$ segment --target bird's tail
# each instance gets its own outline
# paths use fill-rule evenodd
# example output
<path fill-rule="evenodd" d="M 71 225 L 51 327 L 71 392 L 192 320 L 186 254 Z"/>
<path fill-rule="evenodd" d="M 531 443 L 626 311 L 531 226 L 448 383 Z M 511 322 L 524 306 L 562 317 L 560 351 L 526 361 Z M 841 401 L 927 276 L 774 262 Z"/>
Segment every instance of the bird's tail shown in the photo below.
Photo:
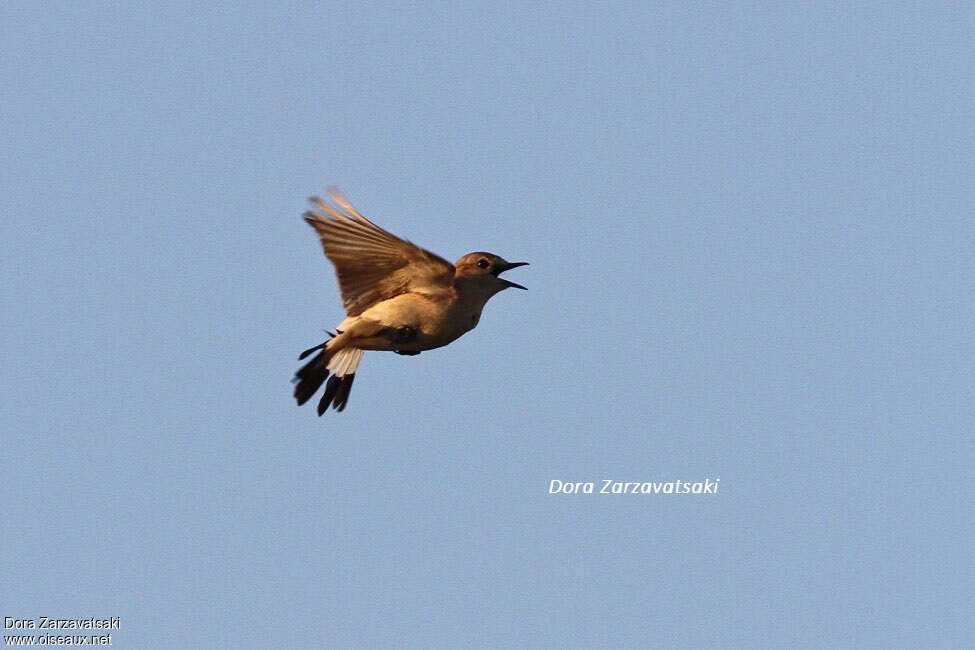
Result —
<path fill-rule="evenodd" d="M 325 390 L 317 409 L 320 416 L 332 405 L 337 411 L 343 411 L 347 403 L 357 368 L 363 356 L 363 350 L 356 348 L 345 347 L 336 351 L 331 350 L 334 346 L 336 339 L 332 339 L 305 351 L 298 357 L 302 360 L 314 352 L 318 351 L 314 358 L 296 372 L 295 379 L 295 389 L 294 396 L 300 406 L 311 398 L 328 378 Z M 332 376 L 328 377 L 331 370 Z"/>

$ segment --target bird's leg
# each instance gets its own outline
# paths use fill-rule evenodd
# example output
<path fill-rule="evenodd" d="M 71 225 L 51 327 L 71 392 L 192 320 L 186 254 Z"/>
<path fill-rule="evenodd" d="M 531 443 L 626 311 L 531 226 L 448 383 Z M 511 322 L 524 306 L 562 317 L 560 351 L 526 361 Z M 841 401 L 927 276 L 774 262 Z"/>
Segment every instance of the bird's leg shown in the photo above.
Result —
<path fill-rule="evenodd" d="M 414 341 L 417 337 L 417 330 L 408 326 L 397 328 L 393 340 L 394 343 L 406 343 Z"/>
<path fill-rule="evenodd" d="M 417 338 L 417 329 L 407 326 L 400 327 L 387 327 L 381 330 L 377 335 L 385 338 L 394 344 L 400 344 L 412 342 Z"/>
<path fill-rule="evenodd" d="M 379 332 L 379 336 L 383 337 L 390 341 L 393 345 L 393 351 L 402 355 L 413 356 L 419 354 L 419 351 L 404 351 L 396 348 L 399 345 L 412 342 L 416 340 L 417 336 L 417 329 L 407 326 L 389 327 L 385 328 Z"/>
<path fill-rule="evenodd" d="M 402 347 L 414 347 L 409 344 L 416 341 L 419 333 L 417 328 L 409 325 L 397 324 L 385 324 L 375 320 L 362 318 L 358 320 L 330 343 L 330 349 L 338 343 L 364 350 L 391 351 L 401 352 Z M 342 348 L 337 346 L 336 351 Z"/>

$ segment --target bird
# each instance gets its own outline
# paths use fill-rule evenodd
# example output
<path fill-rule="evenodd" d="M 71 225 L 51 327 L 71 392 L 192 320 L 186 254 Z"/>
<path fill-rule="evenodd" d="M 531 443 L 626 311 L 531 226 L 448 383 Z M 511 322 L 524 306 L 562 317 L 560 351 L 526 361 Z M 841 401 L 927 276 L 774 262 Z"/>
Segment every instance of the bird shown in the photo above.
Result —
<path fill-rule="evenodd" d="M 521 285 L 501 277 L 501 273 L 529 264 L 525 262 L 509 262 L 494 253 L 476 251 L 463 255 L 453 264 L 441 257 L 385 230 L 360 213 L 336 187 L 326 191 L 327 200 L 314 196 L 309 199 L 314 208 L 304 213 L 304 219 L 317 232 L 326 256 L 334 265 L 344 308 L 347 314 L 325 341 L 302 352 L 299 361 L 315 354 L 294 376 L 294 396 L 299 407 L 312 398 L 327 379 L 326 387 L 317 407 L 318 416 L 322 416 L 330 406 L 340 412 L 345 409 L 354 380 L 365 351 L 388 351 L 411 356 L 448 345 L 477 326 L 483 309 L 490 298 L 508 288 L 527 289 Z"/>

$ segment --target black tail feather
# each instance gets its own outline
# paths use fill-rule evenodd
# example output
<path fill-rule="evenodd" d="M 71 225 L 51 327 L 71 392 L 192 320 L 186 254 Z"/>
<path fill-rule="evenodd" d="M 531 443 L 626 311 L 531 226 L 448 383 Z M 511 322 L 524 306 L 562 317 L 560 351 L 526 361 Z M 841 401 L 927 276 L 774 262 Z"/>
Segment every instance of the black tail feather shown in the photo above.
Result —
<path fill-rule="evenodd" d="M 293 380 L 296 385 L 294 395 L 299 406 L 308 401 L 328 379 L 324 393 L 318 405 L 318 413 L 320 417 L 331 406 L 338 411 L 343 411 L 347 404 L 355 375 L 354 373 L 340 377 L 333 375 L 329 376 L 328 364 L 331 357 L 326 347 L 328 340 L 304 351 L 299 355 L 299 360 L 303 360 L 313 353 L 320 350 L 316 356 L 297 371 Z M 334 338 L 336 334 L 328 332 L 330 338 Z M 339 335 L 343 332 L 336 330 Z"/>
<path fill-rule="evenodd" d="M 299 406 L 308 401 L 318 390 L 329 374 L 327 366 L 328 360 L 327 353 L 323 350 L 310 361 L 296 372 L 294 380 L 295 384 L 294 396 Z M 302 359 L 315 349 L 303 352 Z"/>
<path fill-rule="evenodd" d="M 343 411 L 347 404 L 354 379 L 355 377 L 355 373 L 344 376 L 342 382 L 335 397 L 334 404 L 335 409 L 340 412 Z"/>
<path fill-rule="evenodd" d="M 354 379 L 355 373 L 341 377 L 334 375 L 330 377 L 317 409 L 319 416 L 323 415 L 326 410 L 331 406 L 336 410 L 341 412 L 346 406 Z"/>
<path fill-rule="evenodd" d="M 318 350 L 323 349 L 326 344 L 324 341 L 323 343 L 308 349 L 304 351 L 299 355 L 298 359 L 302 360 L 308 356 L 312 353 Z"/>
<path fill-rule="evenodd" d="M 311 353 L 321 349 L 324 349 L 329 341 L 327 340 L 315 346 L 304 351 L 299 355 L 298 359 L 302 360 L 311 354 Z M 329 335 L 329 340 L 335 338 L 336 334 L 329 331 L 325 332 Z"/>

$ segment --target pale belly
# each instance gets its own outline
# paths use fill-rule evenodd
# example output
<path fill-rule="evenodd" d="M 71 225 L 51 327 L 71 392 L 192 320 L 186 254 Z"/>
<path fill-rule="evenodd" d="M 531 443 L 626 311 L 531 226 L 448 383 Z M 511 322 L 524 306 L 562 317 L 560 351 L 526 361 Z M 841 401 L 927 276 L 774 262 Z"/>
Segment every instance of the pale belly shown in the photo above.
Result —
<path fill-rule="evenodd" d="M 434 349 L 449 344 L 476 326 L 482 306 L 468 305 L 451 297 L 436 298 L 412 294 L 404 294 L 375 305 L 364 312 L 358 317 L 381 324 L 383 328 L 401 329 L 408 328 L 416 333 L 413 339 L 389 343 L 385 341 L 372 341 L 362 349 L 395 350 L 406 352 L 419 352 Z"/>

